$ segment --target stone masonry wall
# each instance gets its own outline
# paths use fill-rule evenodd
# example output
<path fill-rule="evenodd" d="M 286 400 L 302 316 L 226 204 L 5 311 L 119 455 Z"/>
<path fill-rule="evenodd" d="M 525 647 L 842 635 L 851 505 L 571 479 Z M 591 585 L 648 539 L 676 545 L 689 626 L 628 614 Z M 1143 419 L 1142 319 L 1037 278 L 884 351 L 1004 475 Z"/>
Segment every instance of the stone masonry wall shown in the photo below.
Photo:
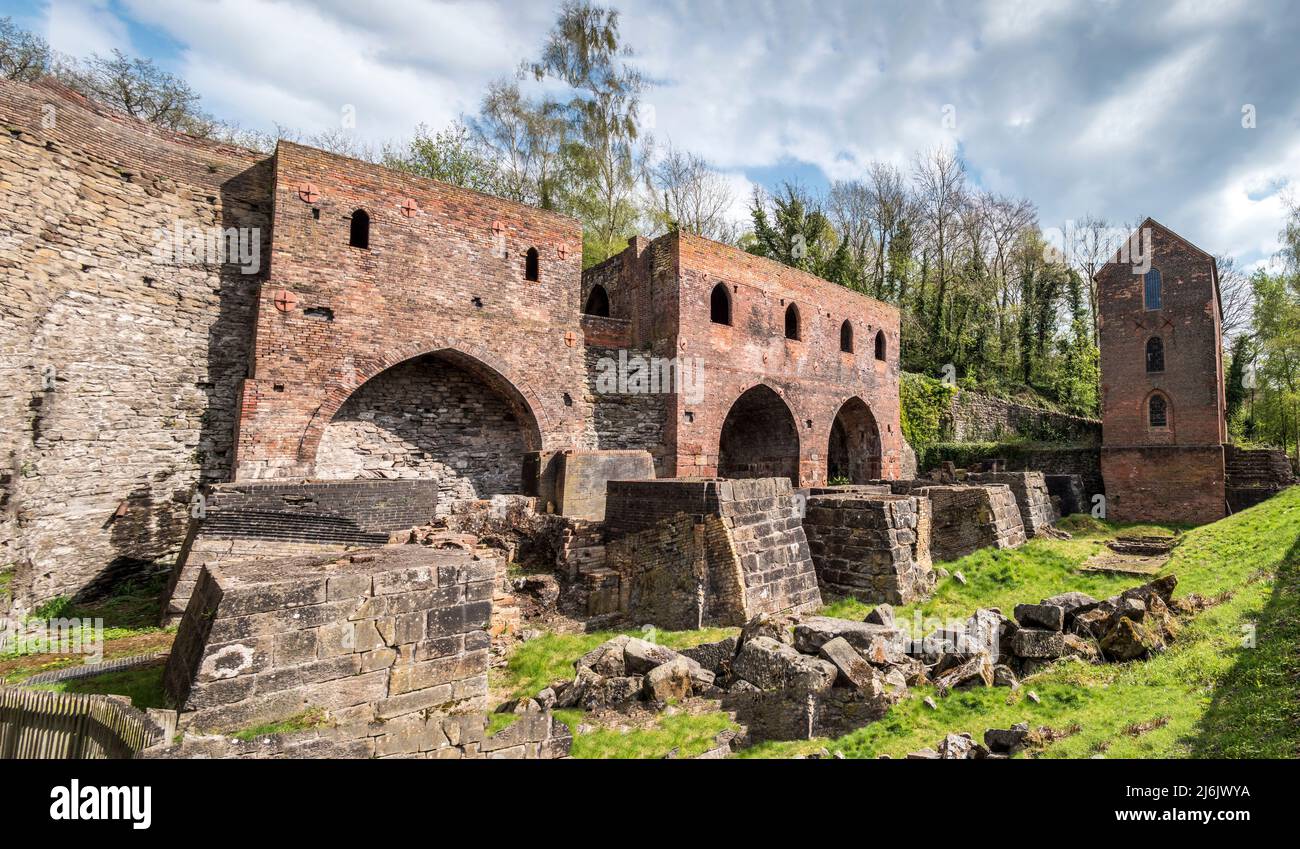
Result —
<path fill-rule="evenodd" d="M 670 393 L 608 392 L 600 377 L 612 367 L 617 370 L 621 355 L 624 362 L 635 363 L 639 357 L 648 364 L 655 355 L 648 349 L 620 349 L 590 345 L 585 350 L 588 389 L 593 413 L 597 448 L 607 450 L 646 450 L 654 458 L 657 475 L 672 474 L 666 469 L 665 422 L 672 414 L 672 397 Z"/>
<path fill-rule="evenodd" d="M 1010 488 L 1020 512 L 1025 534 L 1029 537 L 1039 536 L 1059 518 L 1055 511 L 1044 475 L 1040 472 L 988 472 L 968 474 L 967 482 L 983 484 L 1005 484 Z"/>
<path fill-rule="evenodd" d="M 831 494 L 810 496 L 803 522 L 819 584 L 824 591 L 851 596 L 870 603 L 907 604 L 927 596 L 935 584 L 930 557 L 931 516 L 929 499 L 904 495 Z"/>
<path fill-rule="evenodd" d="M 189 499 L 197 483 L 229 479 L 231 468 L 238 387 L 248 368 L 256 296 L 269 259 L 272 168 L 265 155 L 174 134 L 97 108 L 54 84 L 28 85 L 0 80 L 0 400 L 0 459 L 6 480 L 0 528 L 0 567 L 16 564 L 16 598 L 26 606 L 54 596 L 89 592 L 174 555 L 185 535 Z M 185 247 L 194 233 L 210 238 L 229 228 L 246 228 L 246 248 L 257 247 L 259 265 L 249 273 L 216 253 L 173 251 L 178 231 Z"/>
<path fill-rule="evenodd" d="M 704 624 L 740 624 L 759 613 L 804 612 L 822 605 L 807 541 L 788 479 L 760 479 L 733 481 L 676 479 L 648 481 L 610 481 L 607 508 L 609 540 L 606 546 L 606 565 L 620 574 L 620 609 L 637 623 L 687 622 L 693 619 Z M 647 619 L 652 612 L 660 621 Z"/>
<path fill-rule="evenodd" d="M 932 514 L 930 553 L 936 562 L 952 561 L 985 547 L 1008 548 L 1018 547 L 1027 541 L 1018 505 L 1009 487 L 1004 484 L 975 485 L 932 485 L 923 480 L 892 482 L 895 492 L 930 498 Z"/>
<path fill-rule="evenodd" d="M 202 566 L 232 561 L 277 559 L 299 555 L 328 553 L 385 544 L 393 532 L 426 524 L 435 516 L 439 486 L 433 481 L 404 480 L 400 481 L 352 481 L 306 482 L 265 481 L 216 485 L 204 489 L 204 515 L 191 518 L 185 542 L 172 569 L 163 612 L 165 622 L 177 622 L 185 610 Z"/>
<path fill-rule="evenodd" d="M 470 372 L 436 356 L 424 356 L 399 364 L 364 384 L 337 412 L 322 436 L 315 473 L 321 479 L 382 478 L 418 478 L 438 482 L 440 503 L 520 492 L 522 460 L 527 436 L 511 405 Z"/>
<path fill-rule="evenodd" d="M 1049 411 L 962 389 L 954 395 L 941 424 L 945 440 L 960 442 L 1000 441 L 1012 437 L 1052 442 L 1097 443 L 1101 437 L 1101 421 Z"/>
<path fill-rule="evenodd" d="M 1248 450 L 1229 445 L 1225 449 L 1226 492 L 1230 507 L 1235 512 L 1240 511 L 1263 501 L 1297 482 L 1295 473 L 1287 456 L 1284 451 L 1273 449 L 1262 449 Z"/>
<path fill-rule="evenodd" d="M 180 728 L 226 732 L 288 718 L 310 708 L 322 708 L 340 725 L 380 721 L 389 734 L 423 725 L 429 716 L 481 712 L 487 707 L 488 622 L 499 555 L 486 548 L 467 550 L 401 545 L 336 557 L 318 557 L 206 567 L 200 576 L 165 669 L 164 682 L 170 700 L 182 708 Z"/>

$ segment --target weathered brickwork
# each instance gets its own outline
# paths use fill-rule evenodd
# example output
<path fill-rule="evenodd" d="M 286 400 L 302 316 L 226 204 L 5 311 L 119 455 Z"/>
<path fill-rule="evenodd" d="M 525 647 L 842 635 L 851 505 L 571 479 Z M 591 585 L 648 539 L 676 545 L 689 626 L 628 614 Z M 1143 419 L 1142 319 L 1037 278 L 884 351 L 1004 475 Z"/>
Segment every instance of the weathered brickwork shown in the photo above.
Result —
<path fill-rule="evenodd" d="M 163 613 L 165 622 L 174 623 L 183 615 L 202 567 L 230 561 L 280 559 L 297 555 L 320 554 L 385 544 L 393 532 L 426 524 L 435 516 L 440 492 L 437 482 L 416 480 L 386 481 L 356 480 L 307 483 L 266 481 L 213 485 L 204 489 L 201 515 L 191 517 L 187 534 L 170 576 Z"/>
<path fill-rule="evenodd" d="M 1296 475 L 1284 451 L 1273 449 L 1248 450 L 1225 445 L 1226 483 L 1227 495 L 1230 508 L 1233 512 L 1240 511 L 1260 502 L 1297 483 Z"/>
<path fill-rule="evenodd" d="M 177 635 L 164 675 L 168 696 L 183 710 L 180 727 L 227 732 L 287 718 L 312 707 L 325 709 L 338 724 L 399 720 L 404 717 L 480 712 L 487 708 L 488 625 L 499 555 L 486 548 L 467 550 L 404 544 L 337 557 L 317 557 L 205 567 Z"/>
<path fill-rule="evenodd" d="M 255 300 L 269 255 L 271 169 L 262 155 L 174 134 L 99 109 L 52 83 L 32 86 L 0 80 L 0 418 L 0 453 L 6 481 L 0 525 L 0 566 L 17 565 L 14 588 L 20 605 L 94 589 L 175 553 L 184 536 L 190 495 L 197 483 L 230 478 L 239 381 L 245 376 L 252 337 Z M 227 228 L 248 228 L 260 257 L 259 273 L 245 274 L 238 264 L 172 252 L 177 230 L 209 236 Z"/>
<path fill-rule="evenodd" d="M 796 485 L 825 484 L 833 429 L 841 411 L 856 398 L 867 409 L 873 440 L 857 440 L 880 455 L 853 467 L 863 479 L 898 477 L 902 446 L 898 400 L 898 309 L 786 266 L 689 234 L 673 233 L 652 241 L 634 238 L 625 252 L 584 273 L 584 299 L 597 284 L 607 289 L 612 317 L 628 321 L 631 344 L 661 357 L 701 358 L 704 377 L 702 391 L 693 399 L 680 392 L 672 397 L 672 414 L 664 423 L 664 438 L 669 451 L 662 468 L 674 476 L 790 474 Z M 724 441 L 726 419 L 738 400 L 759 386 L 765 388 L 746 412 L 764 416 L 754 428 L 787 434 L 767 446 L 748 445 L 740 429 Z M 719 283 L 726 289 L 730 324 L 711 322 L 711 298 Z M 798 312 L 797 339 L 785 338 L 785 316 L 791 303 Z M 852 328 L 852 352 L 841 352 L 841 327 L 848 320 Z M 876 359 L 876 333 L 883 333 L 882 359 Z M 852 430 L 864 429 L 854 420 Z"/>
<path fill-rule="evenodd" d="M 588 331 L 585 358 L 596 441 L 594 446 L 603 450 L 646 450 L 654 458 L 657 476 L 671 476 L 672 472 L 665 465 L 668 454 L 665 438 L 665 426 L 670 413 L 672 395 L 663 393 L 643 393 L 609 392 L 600 383 L 601 376 L 621 362 L 635 362 L 638 356 L 648 362 L 655 356 L 650 350 L 608 347 L 592 345 L 593 336 Z M 584 328 L 588 326 L 589 318 L 584 316 Z"/>
<path fill-rule="evenodd" d="M 931 516 L 929 499 L 903 495 L 844 494 L 812 495 L 808 501 L 803 524 L 819 583 L 823 590 L 873 603 L 906 604 L 928 595 L 934 584 L 930 555 Z"/>
<path fill-rule="evenodd" d="M 368 380 L 407 360 L 435 352 L 473 374 L 511 406 L 529 450 L 591 446 L 578 296 L 582 238 L 577 222 L 555 214 L 288 143 L 280 143 L 275 158 L 275 231 L 270 276 L 259 301 L 253 373 L 244 385 L 236 473 L 239 477 L 313 476 L 322 437 L 350 396 Z M 350 247 L 350 223 L 358 209 L 369 215 L 368 247 Z M 537 251 L 538 280 L 526 280 L 529 250 Z"/>
<path fill-rule="evenodd" d="M 1134 263 L 1115 260 L 1096 274 L 1100 295 L 1100 361 L 1102 377 L 1103 434 L 1102 471 L 1106 481 L 1107 517 L 1124 521 L 1178 521 L 1204 524 L 1226 514 L 1223 450 L 1227 435 L 1223 372 L 1221 315 L 1216 266 L 1213 257 L 1149 218 L 1140 227 L 1151 266 L 1161 275 L 1159 308 L 1145 301 L 1143 274 L 1134 273 Z M 1154 397 L 1164 406 L 1163 424 L 1152 421 L 1151 406 Z M 1158 345 L 1162 355 L 1153 360 L 1148 354 L 1150 345 Z"/>
<path fill-rule="evenodd" d="M 619 575 L 619 609 L 632 621 L 668 627 L 698 627 L 702 624 L 739 625 L 759 613 L 806 612 L 822 605 L 806 538 L 792 490 L 786 478 L 734 480 L 704 480 L 610 481 L 607 508 L 610 541 L 606 546 L 606 566 Z"/>

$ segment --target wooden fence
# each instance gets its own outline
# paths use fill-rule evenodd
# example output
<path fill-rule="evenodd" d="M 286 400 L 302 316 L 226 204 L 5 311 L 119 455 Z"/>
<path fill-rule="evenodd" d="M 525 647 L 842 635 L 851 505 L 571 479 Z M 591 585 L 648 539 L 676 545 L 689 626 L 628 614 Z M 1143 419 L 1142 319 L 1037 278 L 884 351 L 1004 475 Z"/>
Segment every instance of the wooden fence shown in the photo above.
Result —
<path fill-rule="evenodd" d="M 132 758 L 138 751 L 161 740 L 162 731 L 141 712 L 120 700 L 100 695 L 62 693 L 14 688 L 0 688 L 0 759 L 95 759 Z"/>

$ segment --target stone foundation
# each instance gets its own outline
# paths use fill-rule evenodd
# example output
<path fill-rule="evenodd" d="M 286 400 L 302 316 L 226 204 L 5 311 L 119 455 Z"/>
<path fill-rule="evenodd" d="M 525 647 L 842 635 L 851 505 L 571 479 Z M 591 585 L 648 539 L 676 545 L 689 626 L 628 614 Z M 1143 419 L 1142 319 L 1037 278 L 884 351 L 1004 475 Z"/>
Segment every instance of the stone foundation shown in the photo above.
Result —
<path fill-rule="evenodd" d="M 435 481 L 357 481 L 294 482 L 270 481 L 215 485 L 203 491 L 203 516 L 191 518 L 188 533 L 173 569 L 165 599 L 163 614 L 164 623 L 176 623 L 184 612 L 203 565 L 246 560 L 263 560 L 313 554 L 336 553 L 388 543 L 390 533 L 421 525 L 433 519 L 440 489 Z"/>
<path fill-rule="evenodd" d="M 655 479 L 653 460 L 649 452 L 642 450 L 610 450 L 590 451 L 567 450 L 556 452 L 533 452 L 525 457 L 525 490 L 537 497 L 542 509 L 569 517 L 598 521 L 605 519 L 606 488 L 609 481 Z"/>
<path fill-rule="evenodd" d="M 1296 476 L 1284 451 L 1273 449 L 1247 450 L 1228 445 L 1225 449 L 1226 492 L 1229 507 L 1234 513 L 1259 503 L 1297 483 Z"/>
<path fill-rule="evenodd" d="M 913 496 L 839 493 L 809 497 L 803 523 L 819 584 L 823 590 L 873 603 L 905 604 L 928 595 L 935 584 L 930 559 L 931 509 L 928 499 Z"/>
<path fill-rule="evenodd" d="M 932 485 L 923 480 L 894 482 L 895 492 L 926 497 L 931 500 L 932 521 L 930 553 L 936 562 L 952 561 L 984 547 L 1011 548 L 1024 544 L 1026 536 L 1018 505 L 1009 487 L 1004 484 L 974 485 Z"/>
<path fill-rule="evenodd" d="M 619 611 L 634 622 L 669 628 L 692 628 L 707 625 L 740 625 L 758 613 L 803 612 L 822 605 L 816 576 L 790 483 L 784 477 L 733 481 L 694 479 L 610 482 L 606 566 L 618 576 Z"/>
<path fill-rule="evenodd" d="M 1224 465 L 1224 449 L 1222 445 L 1192 446 L 1157 445 L 1118 447 L 1108 446 L 1102 448 L 1102 467 L 1106 482 L 1107 518 L 1123 522 L 1144 522 L 1204 524 L 1219 520 L 1227 514 Z"/>
<path fill-rule="evenodd" d="M 1037 536 L 1058 519 L 1044 475 L 1040 472 L 1004 472 L 971 473 L 966 478 L 968 482 L 983 484 L 1005 484 L 1010 488 L 1020 512 L 1026 536 L 1031 537 Z"/>
<path fill-rule="evenodd" d="M 227 732 L 288 718 L 311 708 L 322 708 L 340 725 L 369 722 L 415 721 L 412 716 L 481 712 L 487 708 L 488 625 L 498 557 L 493 551 L 402 545 L 358 552 L 342 557 L 312 557 L 208 566 L 202 570 L 163 676 L 170 703 L 181 706 L 180 728 Z"/>
<path fill-rule="evenodd" d="M 1044 476 L 1045 483 L 1059 515 L 1066 516 L 1077 513 L 1088 513 L 1092 507 L 1080 475 L 1069 474 L 1049 474 Z"/>

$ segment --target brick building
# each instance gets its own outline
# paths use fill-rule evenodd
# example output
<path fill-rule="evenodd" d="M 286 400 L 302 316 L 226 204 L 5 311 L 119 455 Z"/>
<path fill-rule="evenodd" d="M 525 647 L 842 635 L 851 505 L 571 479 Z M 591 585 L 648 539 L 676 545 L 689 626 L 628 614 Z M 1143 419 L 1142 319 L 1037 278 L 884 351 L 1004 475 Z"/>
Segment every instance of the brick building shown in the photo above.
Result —
<path fill-rule="evenodd" d="M 1096 274 L 1099 294 L 1103 419 L 1102 472 L 1105 480 L 1108 517 L 1123 521 L 1174 521 L 1205 524 L 1226 514 L 1224 443 L 1227 439 L 1219 282 L 1215 258 L 1149 217 L 1130 238 L 1130 246 Z"/>
<path fill-rule="evenodd" d="M 107 111 L 54 84 L 0 83 L 0 283 L 0 450 L 0 571 L 16 567 L 10 590 L 25 603 L 82 592 L 174 558 L 185 537 L 194 490 L 202 484 L 267 479 L 411 478 L 436 482 L 439 502 L 522 490 L 524 454 L 572 449 L 646 449 L 659 475 L 785 476 L 800 484 L 899 476 L 901 452 L 897 310 L 812 276 L 707 240 L 677 234 L 631 240 L 625 253 L 583 273 L 580 224 L 552 213 L 285 142 L 269 155 L 175 134 Z M 642 382 L 636 363 L 675 360 L 692 379 Z M 232 239 L 258 255 L 253 263 L 208 249 Z"/>

